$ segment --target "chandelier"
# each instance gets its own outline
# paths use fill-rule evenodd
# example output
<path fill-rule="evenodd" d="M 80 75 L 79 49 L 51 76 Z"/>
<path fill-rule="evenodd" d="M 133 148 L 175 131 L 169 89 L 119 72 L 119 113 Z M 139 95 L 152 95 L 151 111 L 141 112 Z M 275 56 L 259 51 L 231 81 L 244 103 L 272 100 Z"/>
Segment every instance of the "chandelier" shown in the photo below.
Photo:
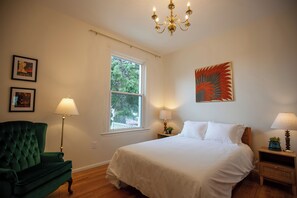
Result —
<path fill-rule="evenodd" d="M 159 33 L 163 33 L 167 26 L 167 28 L 172 36 L 175 31 L 177 26 L 183 31 L 187 31 L 190 26 L 189 17 L 192 13 L 192 11 L 190 8 L 190 4 L 188 1 L 187 6 L 188 8 L 186 12 L 185 19 L 184 21 L 180 21 L 182 20 L 178 18 L 178 16 L 173 14 L 173 11 L 175 7 L 175 4 L 170 0 L 170 2 L 168 6 L 168 8 L 170 11 L 170 15 L 166 17 L 165 21 L 163 23 L 159 23 L 159 19 L 156 13 L 156 9 L 154 6 L 153 11 L 153 15 L 151 16 L 155 23 L 155 30 Z"/>

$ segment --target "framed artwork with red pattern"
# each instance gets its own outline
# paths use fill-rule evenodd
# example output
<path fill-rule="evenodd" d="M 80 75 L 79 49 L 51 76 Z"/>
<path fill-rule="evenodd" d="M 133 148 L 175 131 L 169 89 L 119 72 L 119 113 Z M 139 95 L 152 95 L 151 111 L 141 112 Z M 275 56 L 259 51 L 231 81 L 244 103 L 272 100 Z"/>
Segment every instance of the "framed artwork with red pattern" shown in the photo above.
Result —
<path fill-rule="evenodd" d="M 196 102 L 211 102 L 230 101 L 234 101 L 233 88 L 233 79 L 231 62 L 227 62 L 215 65 L 201 68 L 195 70 L 196 96 Z"/>

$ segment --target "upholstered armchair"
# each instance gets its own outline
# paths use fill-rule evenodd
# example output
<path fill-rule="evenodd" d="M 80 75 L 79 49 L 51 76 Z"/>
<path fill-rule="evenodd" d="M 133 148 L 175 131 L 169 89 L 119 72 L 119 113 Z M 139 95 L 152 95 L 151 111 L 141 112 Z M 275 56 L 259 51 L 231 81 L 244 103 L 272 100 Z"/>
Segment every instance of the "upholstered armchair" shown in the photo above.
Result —
<path fill-rule="evenodd" d="M 68 182 L 68 193 L 72 193 L 71 187 L 72 181 L 72 162 L 63 160 L 63 152 L 44 152 L 47 124 L 43 123 L 34 123 L 26 121 L 12 121 L 0 123 L 0 197 L 3 198 L 17 197 L 28 198 L 41 198 L 45 197 L 57 189 L 61 185 L 66 182 Z"/>

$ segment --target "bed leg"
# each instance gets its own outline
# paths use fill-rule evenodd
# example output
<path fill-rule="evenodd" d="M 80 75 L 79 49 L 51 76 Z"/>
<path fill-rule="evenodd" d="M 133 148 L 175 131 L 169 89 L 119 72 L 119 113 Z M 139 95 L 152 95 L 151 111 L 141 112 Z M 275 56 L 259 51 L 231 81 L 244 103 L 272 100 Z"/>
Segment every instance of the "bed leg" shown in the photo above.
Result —
<path fill-rule="evenodd" d="M 296 194 L 296 185 L 292 185 L 292 192 L 295 197 Z"/>
<path fill-rule="evenodd" d="M 263 176 L 260 176 L 260 183 L 261 187 L 263 184 L 263 180 L 264 180 Z"/>

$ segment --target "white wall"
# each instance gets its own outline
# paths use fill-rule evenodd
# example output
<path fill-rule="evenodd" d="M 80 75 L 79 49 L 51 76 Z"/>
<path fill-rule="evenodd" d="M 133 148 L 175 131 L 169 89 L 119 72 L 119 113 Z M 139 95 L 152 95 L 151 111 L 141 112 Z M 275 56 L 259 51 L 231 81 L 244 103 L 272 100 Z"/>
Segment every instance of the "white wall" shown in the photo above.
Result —
<path fill-rule="evenodd" d="M 180 129 L 184 120 L 210 120 L 228 123 L 241 123 L 251 127 L 253 131 L 254 149 L 263 146 L 268 146 L 268 138 L 274 136 L 279 136 L 284 147 L 284 132 L 280 130 L 273 130 L 269 128 L 279 112 L 293 112 L 297 115 L 297 91 L 296 91 L 297 79 L 297 13 L 294 7 L 290 10 L 287 10 L 283 13 L 256 21 L 251 24 L 227 32 L 195 44 L 165 57 L 164 60 L 166 75 L 169 79 L 165 87 L 166 92 L 165 97 L 165 106 L 175 110 L 175 120 L 173 121 Z M 225 62 L 232 61 L 233 67 L 233 75 L 235 100 L 231 102 L 222 102 L 200 103 L 195 103 L 195 80 L 194 73 L 195 69 Z M 297 151 L 297 130 L 291 133 L 291 141 L 292 149 Z"/>
<path fill-rule="evenodd" d="M 0 121 L 17 120 L 28 120 L 48 123 L 46 151 L 59 151 L 61 127 L 61 117 L 53 113 L 60 100 L 64 97 L 71 96 L 76 102 L 80 115 L 66 118 L 65 122 L 64 147 L 65 158 L 73 160 L 74 169 L 104 162 L 110 159 L 116 148 L 128 144 L 155 138 L 155 132 L 162 128 L 162 124 L 158 118 L 159 109 L 163 106 L 162 65 L 161 59 L 103 37 L 97 36 L 88 30 L 95 28 L 85 23 L 53 11 L 25 1 L 6 0 L 0 2 L 0 68 L 0 77 L 1 81 L 0 88 L 1 97 L 0 108 Z M 107 130 L 109 95 L 109 75 L 110 55 L 113 50 L 144 61 L 147 69 L 146 120 L 145 118 L 146 127 L 150 129 L 141 132 L 125 133 L 110 135 L 99 135 Z M 36 101 L 34 113 L 8 113 L 9 97 L 9 90 L 12 86 L 17 87 L 36 88 Z M 38 59 L 38 78 L 36 83 L 23 81 L 11 80 L 12 54 Z M 97 142 L 96 149 L 90 149 L 93 141 Z"/>

